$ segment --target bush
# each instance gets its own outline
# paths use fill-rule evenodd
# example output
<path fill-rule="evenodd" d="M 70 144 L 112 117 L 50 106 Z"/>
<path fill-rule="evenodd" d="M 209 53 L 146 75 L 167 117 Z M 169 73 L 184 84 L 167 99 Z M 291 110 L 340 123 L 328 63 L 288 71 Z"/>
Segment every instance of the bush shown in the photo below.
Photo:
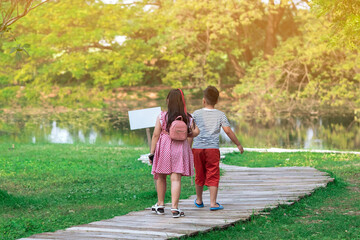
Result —
<path fill-rule="evenodd" d="M 0 89 L 0 107 L 4 107 L 13 102 L 17 95 L 17 93 L 20 88 L 19 86 L 13 86 L 11 87 L 6 87 L 2 89 Z"/>

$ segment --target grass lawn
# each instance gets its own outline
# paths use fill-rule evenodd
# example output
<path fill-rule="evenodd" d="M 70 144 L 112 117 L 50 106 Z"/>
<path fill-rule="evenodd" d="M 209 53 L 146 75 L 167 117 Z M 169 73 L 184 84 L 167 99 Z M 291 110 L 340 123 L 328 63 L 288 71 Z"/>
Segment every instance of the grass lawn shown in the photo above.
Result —
<path fill-rule="evenodd" d="M 191 239 L 304 239 L 360 239 L 360 156 L 356 155 L 338 154 L 300 153 L 263 153 L 247 152 L 242 155 L 238 154 L 228 154 L 223 163 L 234 165 L 253 167 L 309 166 L 311 166 L 323 171 L 329 172 L 336 180 L 326 188 L 319 189 L 311 196 L 303 199 L 292 206 L 284 206 L 271 210 L 271 215 L 253 216 L 250 221 L 242 222 L 224 230 L 217 230 L 191 237 Z"/>
<path fill-rule="evenodd" d="M 29 236 L 33 234 L 67 228 L 74 225 L 83 224 L 124 214 L 152 206 L 157 200 L 156 193 L 150 167 L 136 160 L 142 154 L 149 151 L 146 147 L 140 148 L 111 146 L 52 144 L 17 144 L 14 150 L 9 150 L 9 144 L 0 144 L 0 239 L 14 239 Z M 190 185 L 190 178 L 183 178 L 182 198 L 186 198 L 195 192 L 194 187 Z M 168 193 L 166 201 L 170 203 L 170 193 Z"/>
<path fill-rule="evenodd" d="M 51 231 L 125 214 L 132 211 L 141 210 L 154 204 L 157 198 L 149 166 L 136 160 L 140 155 L 149 151 L 146 147 L 122 147 L 105 145 L 25 144 L 16 145 L 14 150 L 9 150 L 8 144 L 0 144 L 0 239 L 14 239 L 29 236 L 36 233 Z M 319 190 L 312 196 L 304 199 L 292 206 L 279 208 L 271 211 L 271 215 L 253 217 L 251 221 L 240 223 L 231 228 L 198 235 L 193 238 L 208 239 L 349 239 L 360 239 L 360 156 L 333 154 L 290 153 L 249 153 L 242 154 L 229 154 L 224 162 L 228 164 L 253 167 L 288 166 L 311 166 L 330 172 L 337 180 L 327 188 Z M 184 178 L 181 198 L 185 198 L 195 193 L 194 187 L 190 185 L 190 178 Z M 168 192 L 166 201 L 170 203 L 170 196 Z"/>

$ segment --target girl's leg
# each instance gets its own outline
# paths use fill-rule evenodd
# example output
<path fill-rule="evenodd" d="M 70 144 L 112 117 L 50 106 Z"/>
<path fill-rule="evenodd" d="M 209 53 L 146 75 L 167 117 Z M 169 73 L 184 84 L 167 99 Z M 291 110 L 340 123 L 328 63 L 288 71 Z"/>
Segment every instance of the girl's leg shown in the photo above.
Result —
<path fill-rule="evenodd" d="M 163 206 L 164 204 L 165 195 L 166 191 L 166 176 L 168 175 L 162 174 L 158 174 L 157 185 L 157 186 L 158 203 L 156 203 L 160 206 Z"/>
<path fill-rule="evenodd" d="M 174 209 L 178 209 L 178 206 L 181 189 L 181 177 L 182 175 L 178 173 L 172 173 L 171 176 L 171 189 L 172 207 Z"/>

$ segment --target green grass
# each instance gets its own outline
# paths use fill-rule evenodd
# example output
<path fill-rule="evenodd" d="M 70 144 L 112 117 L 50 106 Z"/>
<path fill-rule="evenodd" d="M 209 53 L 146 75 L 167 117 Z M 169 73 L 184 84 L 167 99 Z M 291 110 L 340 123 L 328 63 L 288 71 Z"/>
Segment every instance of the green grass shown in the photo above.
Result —
<path fill-rule="evenodd" d="M 303 199 L 291 206 L 282 206 L 276 209 L 271 210 L 269 215 L 252 216 L 250 220 L 245 222 L 240 222 L 229 228 L 222 230 L 217 230 L 191 237 L 191 239 L 301 239 L 360 239 L 360 156 L 345 154 L 294 153 L 261 153 L 247 152 L 242 155 L 238 154 L 228 154 L 223 163 L 241 166 L 256 167 L 308 166 L 311 166 L 321 170 L 329 172 L 335 179 L 334 183 L 329 184 L 327 188 L 322 188 L 316 191 L 312 196 L 303 198 Z"/>
<path fill-rule="evenodd" d="M 86 145 L 46 144 L 19 144 L 15 146 L 15 150 L 9 150 L 9 144 L 0 144 L 0 239 L 14 239 L 29 236 L 36 233 L 52 231 L 90 222 L 125 214 L 132 211 L 141 210 L 154 204 L 157 200 L 156 193 L 150 167 L 136 160 L 142 154 L 148 152 L 147 148 Z M 190 185 L 190 178 L 183 178 L 183 184 L 181 197 L 186 198 L 194 193 L 194 187 Z M 170 202 L 170 194 L 168 193 L 165 201 Z"/>
<path fill-rule="evenodd" d="M 136 160 L 139 155 L 148 152 L 146 148 L 88 145 L 44 144 L 20 144 L 10 151 L 8 144 L 0 144 L 0 239 L 14 239 L 29 236 L 36 233 L 52 231 L 76 225 L 109 218 L 148 207 L 156 202 L 156 194 L 149 166 Z M 355 155 L 299 153 L 247 153 L 242 154 L 228 154 L 224 162 L 228 164 L 253 167 L 312 166 L 331 173 L 336 179 L 334 183 L 297 203 L 292 206 L 285 206 L 272 210 L 270 215 L 252 217 L 250 221 L 240 223 L 225 230 L 218 230 L 196 236 L 195 239 L 360 239 L 360 157 Z M 194 193 L 194 187 L 190 185 L 190 178 L 183 178 L 182 199 Z M 168 192 L 166 201 L 170 203 L 170 196 Z"/>

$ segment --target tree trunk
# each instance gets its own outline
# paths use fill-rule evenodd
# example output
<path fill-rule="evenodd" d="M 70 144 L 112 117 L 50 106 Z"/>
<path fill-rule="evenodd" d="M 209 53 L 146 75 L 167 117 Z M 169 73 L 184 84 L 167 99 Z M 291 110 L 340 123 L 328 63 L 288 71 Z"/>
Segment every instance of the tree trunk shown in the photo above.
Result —
<path fill-rule="evenodd" d="M 284 5 L 283 0 L 280 1 L 280 4 L 277 8 L 275 5 L 274 0 L 269 0 L 269 12 L 267 25 L 266 30 L 265 44 L 264 51 L 265 58 L 270 55 L 273 55 L 273 51 L 274 49 L 277 45 L 276 34 L 277 34 L 278 26 L 284 14 L 285 9 Z"/>
<path fill-rule="evenodd" d="M 252 53 L 250 49 L 249 44 L 245 44 L 241 41 L 244 39 L 248 39 L 249 37 L 248 31 L 247 27 L 242 26 L 240 22 L 239 24 L 236 28 L 237 33 L 238 45 L 239 49 L 244 48 L 243 57 L 248 65 L 253 58 L 253 57 Z"/>
<path fill-rule="evenodd" d="M 232 55 L 230 51 L 227 51 L 228 58 L 230 61 L 235 71 L 235 73 L 238 78 L 242 78 L 245 74 L 245 70 L 239 65 L 237 58 L 233 55 Z"/>
<path fill-rule="evenodd" d="M 238 48 L 243 49 L 244 49 L 243 56 L 243 57 L 248 65 L 253 58 L 252 51 L 251 53 L 250 47 L 248 43 L 244 44 L 243 40 L 246 39 L 248 40 L 249 38 L 249 31 L 247 26 L 244 27 L 241 23 L 239 19 L 239 15 L 240 14 L 236 13 L 232 15 L 233 20 L 239 24 L 235 27 L 237 42 Z M 235 2 L 234 4 L 234 8 L 238 10 L 238 6 Z"/>

